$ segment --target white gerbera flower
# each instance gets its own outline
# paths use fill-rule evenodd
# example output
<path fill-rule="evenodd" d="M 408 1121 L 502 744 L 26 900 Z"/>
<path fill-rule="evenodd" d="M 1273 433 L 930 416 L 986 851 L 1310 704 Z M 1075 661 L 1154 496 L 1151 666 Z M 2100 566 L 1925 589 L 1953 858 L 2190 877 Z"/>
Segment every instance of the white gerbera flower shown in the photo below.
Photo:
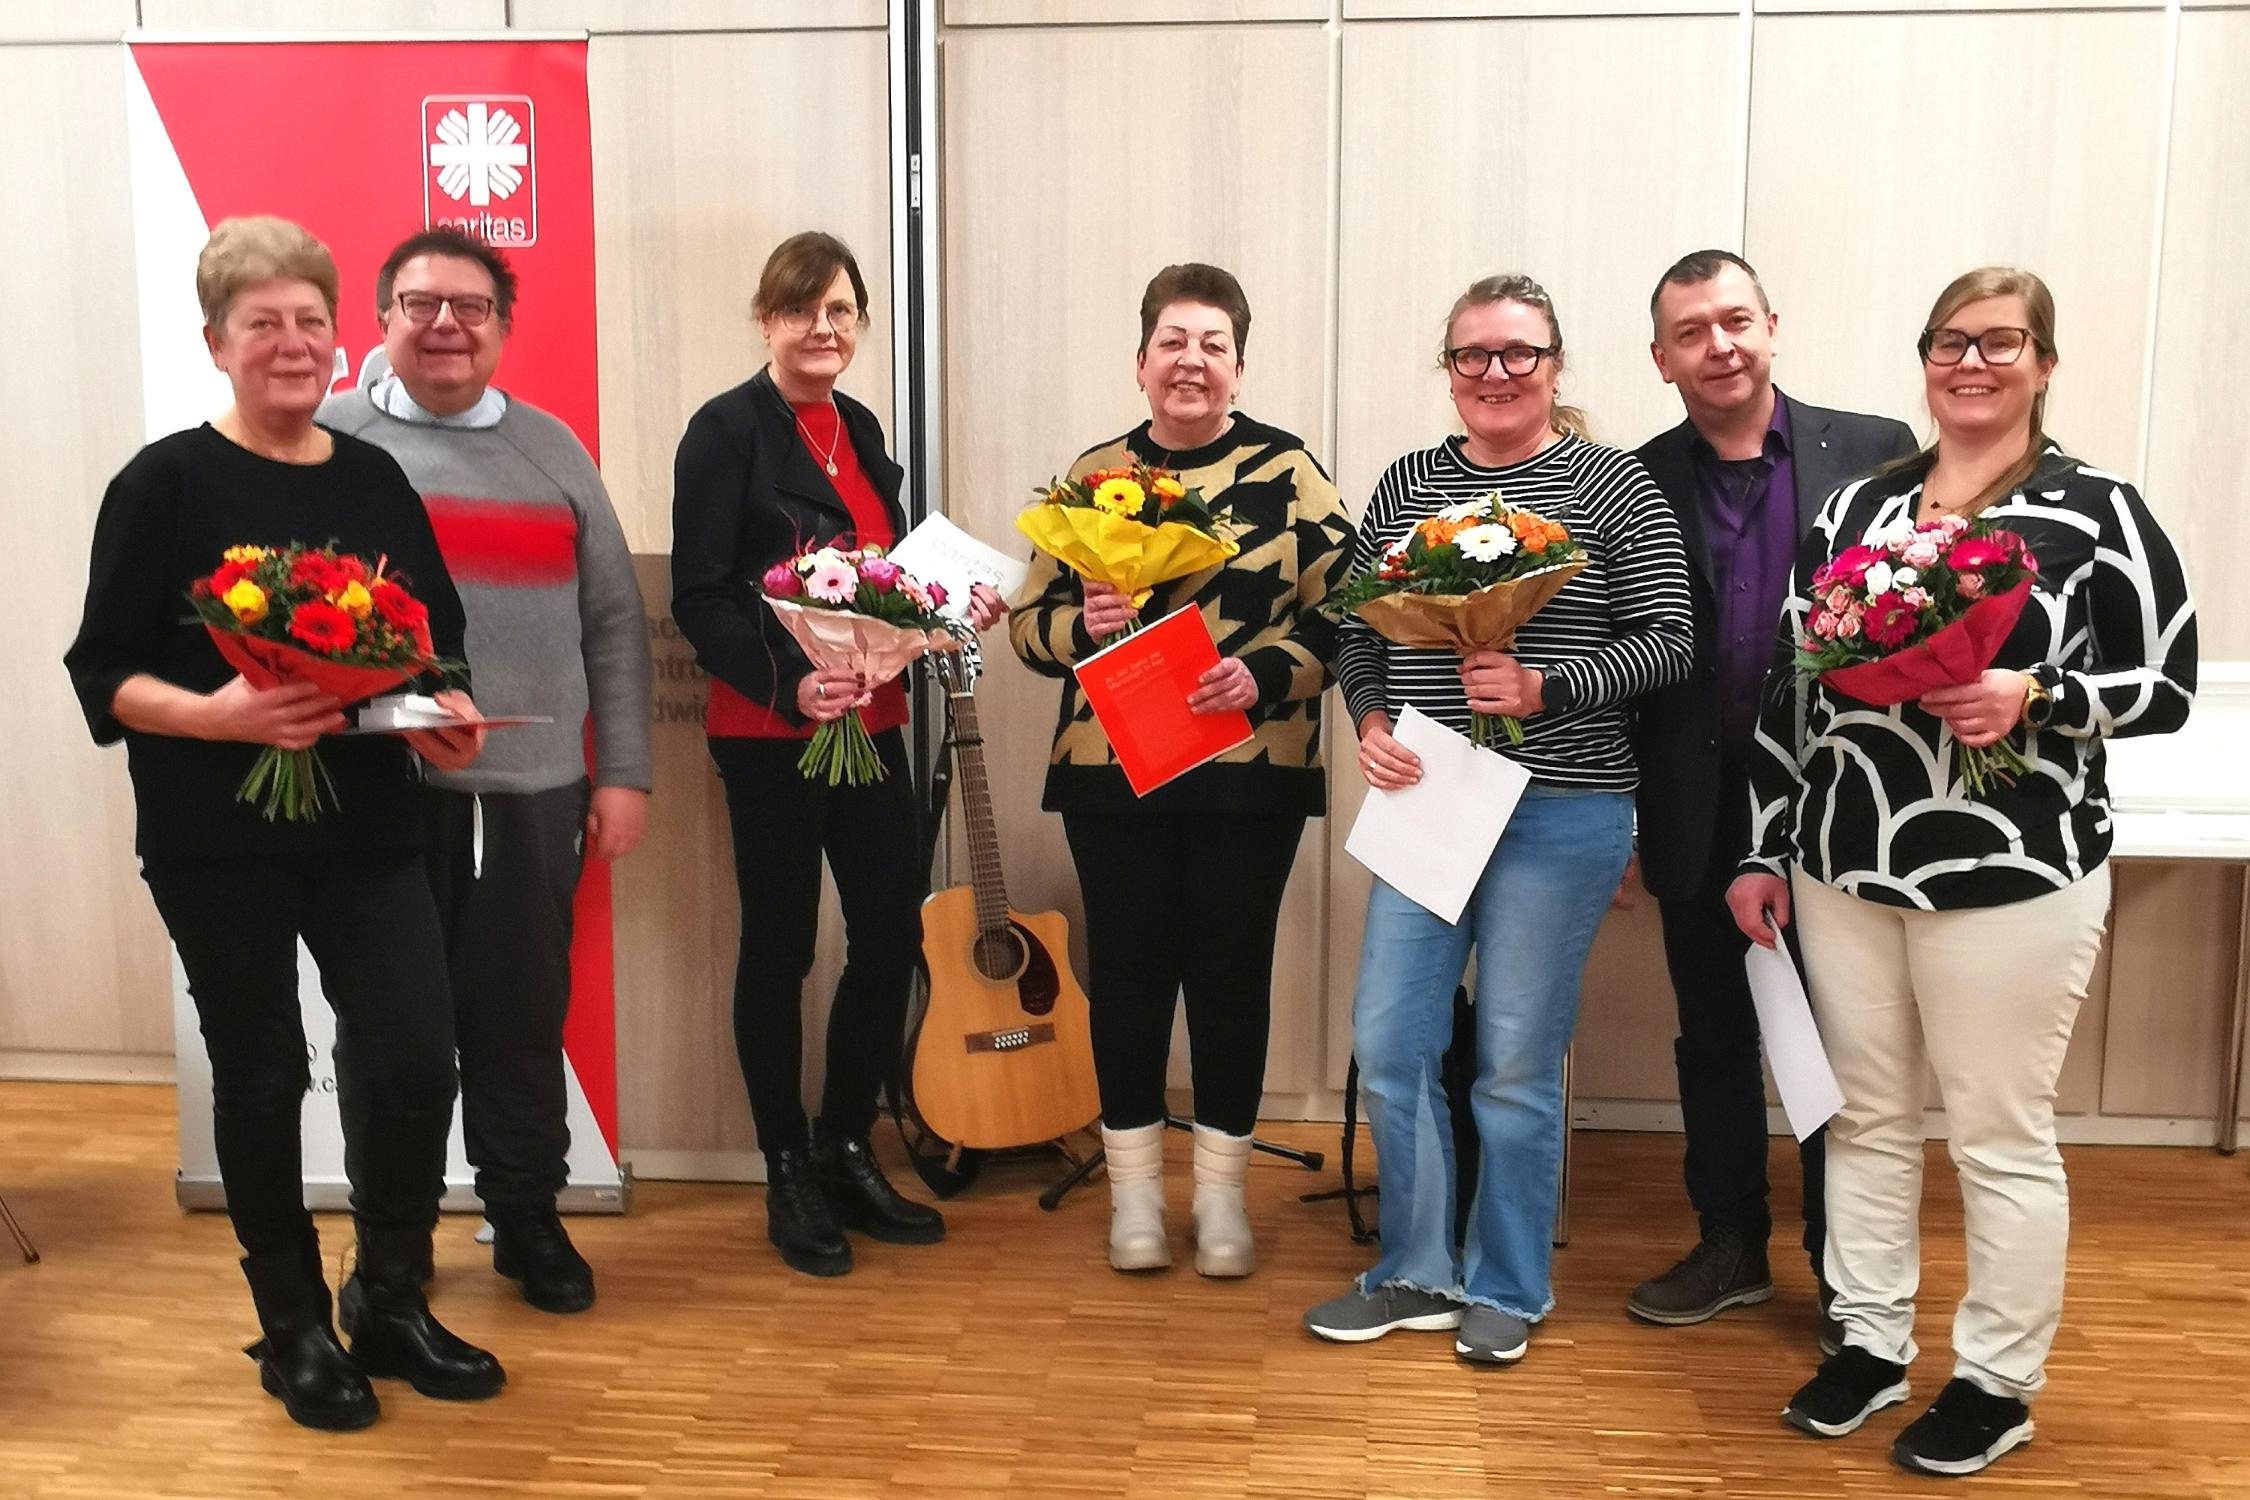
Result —
<path fill-rule="evenodd" d="M 1513 553 L 1518 545 L 1508 528 L 1495 524 L 1484 524 L 1465 529 L 1456 536 L 1455 541 L 1465 557 L 1478 562 L 1491 562 Z"/>
<path fill-rule="evenodd" d="M 1464 519 L 1475 516 L 1490 515 L 1492 502 L 1497 496 L 1489 495 L 1475 500 L 1460 502 L 1437 511 L 1438 516 L 1445 519 Z"/>

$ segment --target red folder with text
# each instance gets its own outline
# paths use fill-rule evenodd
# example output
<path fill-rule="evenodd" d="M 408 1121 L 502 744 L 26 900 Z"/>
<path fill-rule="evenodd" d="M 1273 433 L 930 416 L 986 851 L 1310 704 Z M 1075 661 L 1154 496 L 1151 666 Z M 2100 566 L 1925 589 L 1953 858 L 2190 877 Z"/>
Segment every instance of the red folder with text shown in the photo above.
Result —
<path fill-rule="evenodd" d="M 1198 715 L 1186 706 L 1202 675 L 1220 662 L 1219 653 L 1198 609 L 1187 605 L 1108 646 L 1079 664 L 1075 674 L 1137 797 L 1143 795 L 1252 738 L 1249 719 L 1240 710 Z"/>

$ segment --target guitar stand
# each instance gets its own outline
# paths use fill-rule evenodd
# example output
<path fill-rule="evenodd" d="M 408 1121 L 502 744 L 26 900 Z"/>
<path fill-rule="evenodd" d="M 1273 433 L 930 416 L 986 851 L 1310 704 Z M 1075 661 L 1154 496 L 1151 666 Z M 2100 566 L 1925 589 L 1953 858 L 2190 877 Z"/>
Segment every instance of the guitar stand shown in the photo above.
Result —
<path fill-rule="evenodd" d="M 1084 1182 L 1105 1160 L 1105 1152 L 1097 1150 L 1076 1165 L 1072 1172 L 1040 1196 L 1038 1204 L 1043 1211 L 1054 1211 L 1067 1193 Z M 1325 1155 L 1317 1150 L 1304 1150 L 1258 1139 L 1253 1136 L 1251 1149 L 1292 1162 L 1309 1171 L 1320 1171 L 1325 1161 Z M 1168 1114 L 1164 1123 L 1173 1130 L 1190 1131 L 1195 1127 L 1192 1119 Z"/>

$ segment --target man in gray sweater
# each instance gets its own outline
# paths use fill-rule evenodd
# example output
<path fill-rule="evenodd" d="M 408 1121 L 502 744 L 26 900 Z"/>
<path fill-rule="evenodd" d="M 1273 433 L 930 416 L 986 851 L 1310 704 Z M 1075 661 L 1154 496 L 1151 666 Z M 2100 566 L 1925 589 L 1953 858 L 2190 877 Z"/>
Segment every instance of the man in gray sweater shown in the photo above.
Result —
<path fill-rule="evenodd" d="M 526 1301 L 551 1312 L 579 1312 L 594 1301 L 593 1273 L 561 1227 L 554 1200 L 566 1181 L 568 1084 L 561 1036 L 571 992 L 572 909 L 583 858 L 617 859 L 642 838 L 651 773 L 649 722 L 650 663 L 641 597 L 620 525 L 592 459 L 562 422 L 491 385 L 515 310 L 516 278 L 501 253 L 464 233 L 432 229 L 397 245 L 378 272 L 375 298 L 386 341 L 351 392 L 330 397 L 317 414 L 321 423 L 384 447 L 419 489 L 468 616 L 467 651 L 485 713 L 551 716 L 555 722 L 498 731 L 473 767 L 430 776 L 428 861 L 446 936 L 456 1013 L 465 1145 L 494 1235 L 494 1268 L 520 1281 Z M 583 734 L 592 715 L 593 771 L 588 775 Z"/>

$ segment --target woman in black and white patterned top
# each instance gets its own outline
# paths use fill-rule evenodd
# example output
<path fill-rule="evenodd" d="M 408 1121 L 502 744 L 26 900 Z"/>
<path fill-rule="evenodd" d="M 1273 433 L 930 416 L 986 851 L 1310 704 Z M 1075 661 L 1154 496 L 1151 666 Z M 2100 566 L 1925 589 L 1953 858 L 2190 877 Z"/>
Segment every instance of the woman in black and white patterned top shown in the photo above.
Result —
<path fill-rule="evenodd" d="M 1753 850 L 1728 898 L 1743 931 L 1767 947 L 1795 911 L 1813 1005 L 1846 1102 L 1829 1129 L 1827 1274 L 1846 1341 L 1784 1413 L 1804 1432 L 1841 1437 L 1875 1409 L 1904 1400 L 1913 1344 L 1925 1059 L 1940 1081 L 1964 1204 L 1969 1288 L 1954 1320 L 1955 1376 L 1892 1449 L 1901 1465 L 1928 1473 L 1971 1473 L 2026 1439 L 2061 1307 L 2069 1199 L 2052 1119 L 2055 1085 L 2107 920 L 2111 823 L 2103 744 L 2109 736 L 2173 731 L 2188 715 L 2197 667 L 2196 621 L 2180 560 L 2133 485 L 2070 457 L 2043 436 L 2044 393 L 2057 360 L 2052 296 L 2030 272 L 1990 267 L 1958 278 L 1938 299 L 1921 340 L 1927 398 L 1940 436 L 1930 451 L 1833 494 L 1801 552 L 1782 620 L 1783 659 L 1770 682 L 1752 769 Z M 1810 609 L 1806 580 L 1833 555 L 1889 526 L 1976 514 L 2022 536 L 2040 565 L 2027 609 L 1981 679 L 1890 708 L 1873 708 L 1795 677 L 1787 653 Z M 1955 744 L 1981 748 L 2015 735 L 2030 766 L 2012 782 L 1972 791 L 1955 772 Z"/>
<path fill-rule="evenodd" d="M 1395 646 L 1353 618 L 1340 631 L 1337 670 L 1359 739 L 1361 771 L 1379 792 L 1419 780 L 1419 760 L 1392 736 L 1394 717 L 1411 705 L 1461 731 L 1474 711 L 1520 718 L 1523 744 L 1494 747 L 1533 776 L 1457 922 L 1432 913 L 1380 879 L 1370 892 L 1354 1006 L 1354 1046 L 1382 1173 L 1381 1257 L 1353 1289 L 1308 1311 L 1306 1327 L 1331 1341 L 1360 1342 L 1397 1329 L 1456 1329 L 1455 1352 L 1481 1363 L 1514 1361 L 1553 1302 L 1549 1271 L 1562 1130 L 1561 1063 L 1575 1025 L 1580 977 L 1593 934 L 1629 856 L 1635 774 L 1625 718 L 1628 699 L 1683 676 L 1691 663 L 1693 630 L 1686 553 L 1673 514 L 1635 457 L 1588 441 L 1582 416 L 1554 401 L 1564 344 L 1551 300 L 1535 281 L 1515 275 L 1477 282 L 1449 313 L 1441 357 L 1464 434 L 1402 458 L 1383 476 L 1356 537 L 1354 568 L 1364 568 L 1416 521 L 1493 492 L 1567 527 L 1590 561 L 1517 635 L 1511 652 L 1452 653 Z M 1473 1106 L 1481 1162 L 1467 1246 L 1456 1253 L 1450 1112 L 1437 1069 L 1451 1033 L 1452 999 L 1473 947 L 1476 954 L 1477 1075 Z"/>

